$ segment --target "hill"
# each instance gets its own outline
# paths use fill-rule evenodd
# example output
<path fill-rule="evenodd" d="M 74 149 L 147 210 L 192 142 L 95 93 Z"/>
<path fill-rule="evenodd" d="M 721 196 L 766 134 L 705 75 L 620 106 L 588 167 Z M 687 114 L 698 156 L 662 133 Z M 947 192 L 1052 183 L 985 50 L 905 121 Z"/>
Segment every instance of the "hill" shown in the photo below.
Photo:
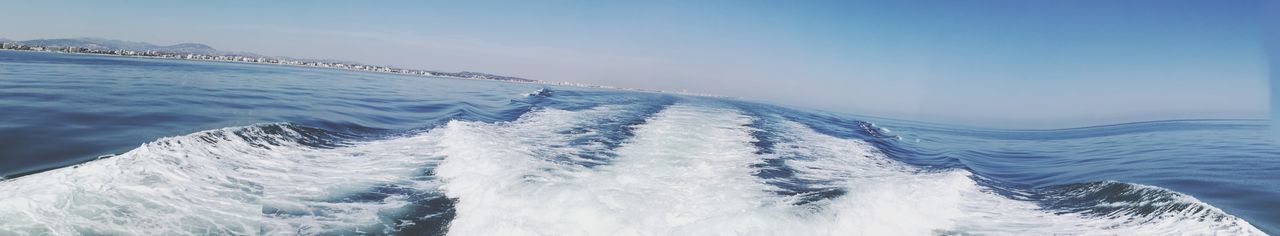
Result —
<path fill-rule="evenodd" d="M 97 50 L 118 50 L 141 51 L 153 51 L 169 53 L 184 53 L 214 55 L 232 55 L 257 56 L 250 53 L 242 53 L 224 52 L 207 45 L 196 43 L 186 43 L 164 46 L 149 43 L 85 37 L 85 38 L 51 39 L 40 39 L 20 41 L 8 41 L 27 45 L 51 47 L 78 47 Z"/>

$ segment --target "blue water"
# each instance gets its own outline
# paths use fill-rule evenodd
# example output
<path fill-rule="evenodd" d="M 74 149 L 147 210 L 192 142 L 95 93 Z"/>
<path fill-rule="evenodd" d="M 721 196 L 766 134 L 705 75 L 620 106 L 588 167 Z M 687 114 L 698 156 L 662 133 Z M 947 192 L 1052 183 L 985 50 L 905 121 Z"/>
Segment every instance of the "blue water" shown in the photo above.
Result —
<path fill-rule="evenodd" d="M 0 51 L 0 177 L 0 234 L 457 234 L 551 234 L 555 235 L 740 233 L 745 234 L 1265 234 L 1280 233 L 1280 145 L 1268 139 L 1267 122 L 1255 120 L 1203 120 L 1161 121 L 1054 130 L 983 130 L 790 108 L 742 101 L 660 94 L 261 65 L 26 52 Z"/>

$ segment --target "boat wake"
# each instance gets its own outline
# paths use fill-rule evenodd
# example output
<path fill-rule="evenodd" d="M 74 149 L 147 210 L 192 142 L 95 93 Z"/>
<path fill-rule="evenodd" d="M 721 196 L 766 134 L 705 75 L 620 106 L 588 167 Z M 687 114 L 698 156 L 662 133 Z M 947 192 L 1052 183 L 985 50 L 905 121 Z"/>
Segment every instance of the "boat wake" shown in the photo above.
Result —
<path fill-rule="evenodd" d="M 432 178 L 425 173 L 440 160 L 422 150 L 423 144 L 433 142 L 425 136 L 404 137 L 379 141 L 343 143 L 335 133 L 285 124 L 265 124 L 253 126 L 219 129 L 157 140 L 120 155 L 0 182 L 0 229 L 0 234 L 121 234 L 125 235 L 298 233 L 305 234 L 339 231 L 359 232 L 382 228 L 390 233 L 399 222 L 393 220 L 414 204 L 437 196 Z"/>
<path fill-rule="evenodd" d="M 714 102 L 687 101 L 668 105 L 603 105 L 580 109 L 537 108 L 512 121 L 487 122 L 454 120 L 418 133 L 368 140 L 355 139 L 333 132 L 287 124 L 270 124 L 219 129 L 157 140 L 120 155 L 7 180 L 0 183 L 0 234 L 115 234 L 138 235 L 177 234 L 399 234 L 512 235 L 705 235 L 710 234 L 797 235 L 867 234 L 872 235 L 995 234 L 1208 234 L 1263 235 L 1247 222 L 1186 195 L 1157 187 L 1115 182 L 1090 183 L 1021 190 L 996 189 L 984 183 L 990 181 L 961 168 L 922 168 L 895 160 L 866 141 L 827 135 L 783 116 L 751 112 Z M 552 96 L 549 91 L 538 91 L 535 96 Z"/>

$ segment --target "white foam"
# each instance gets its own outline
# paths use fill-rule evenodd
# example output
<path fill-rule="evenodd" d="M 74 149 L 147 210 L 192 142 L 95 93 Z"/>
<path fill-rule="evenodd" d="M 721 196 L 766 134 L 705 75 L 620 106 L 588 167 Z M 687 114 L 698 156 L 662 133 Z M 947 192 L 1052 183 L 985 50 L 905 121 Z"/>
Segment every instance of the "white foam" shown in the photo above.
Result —
<path fill-rule="evenodd" d="M 966 170 L 953 170 L 938 172 L 926 172 L 889 159 L 868 143 L 858 140 L 843 139 L 820 134 L 794 122 L 786 122 L 791 142 L 778 144 L 775 152 L 781 155 L 796 155 L 816 158 L 787 160 L 786 164 L 799 172 L 798 176 L 803 179 L 832 181 L 850 191 L 843 196 L 820 203 L 824 208 L 809 228 L 822 229 L 828 233 L 836 232 L 875 235 L 980 234 L 1005 235 L 1050 235 L 1054 234 L 1097 235 L 1125 234 L 1130 235 L 1204 234 L 1263 235 L 1258 229 L 1235 217 L 1230 217 L 1224 222 L 1199 221 L 1192 215 L 1175 212 L 1168 213 L 1150 222 L 1136 224 L 1123 218 L 1096 217 L 1077 214 L 1056 214 L 1042 209 L 1033 202 L 1017 200 L 998 195 L 975 182 Z M 1204 204 L 1183 194 L 1185 201 Z M 1214 211 L 1222 212 L 1209 206 Z"/>
<path fill-rule="evenodd" d="M 540 89 L 524 94 L 523 97 L 528 97 L 545 94 L 549 93 L 550 91 L 545 88 L 538 88 Z"/>
<path fill-rule="evenodd" d="M 578 153 L 575 149 L 596 149 L 604 147 L 569 145 L 565 131 L 594 121 L 581 121 L 599 114 L 556 111 L 539 112 L 515 122 L 495 124 L 471 122 L 451 122 L 442 134 L 441 153 L 447 156 L 436 171 L 443 180 L 447 196 L 458 198 L 457 215 L 448 232 L 454 235 L 920 235 L 949 234 L 1034 235 L 1045 234 L 1159 234 L 1182 233 L 1205 234 L 1262 234 L 1242 221 L 1226 222 L 1199 222 L 1174 219 L 1155 224 L 1127 224 L 1114 219 L 1047 212 L 1032 202 L 1011 199 L 990 192 L 972 179 L 971 174 L 962 170 L 928 172 L 887 158 L 866 142 L 822 135 L 796 123 L 788 123 L 788 141 L 775 145 L 776 154 L 813 157 L 786 161 L 786 165 L 798 171 L 798 178 L 825 181 L 829 186 L 847 190 L 845 195 L 797 207 L 798 197 L 774 195 L 774 188 L 755 177 L 752 167 L 766 157 L 754 154 L 752 129 L 744 126 L 752 120 L 733 110 L 681 103 L 662 111 L 634 130 L 635 136 L 615 151 L 616 159 L 595 168 L 559 164 L 545 157 Z"/>
<path fill-rule="evenodd" d="M 610 235 L 715 233 L 725 228 L 711 226 L 748 212 L 757 211 L 770 205 L 764 185 L 754 178 L 748 165 L 759 160 L 752 153 L 750 130 L 744 126 L 750 119 L 731 110 L 676 105 L 661 112 L 634 131 L 635 137 L 614 152 L 618 155 L 611 164 L 594 169 L 566 169 L 562 166 L 542 161 L 537 156 L 546 147 L 562 146 L 560 140 L 546 139 L 500 142 L 484 141 L 506 136 L 539 137 L 568 127 L 538 119 L 507 124 L 450 123 L 451 137 L 442 142 L 447 159 L 436 169 L 445 182 L 444 188 L 449 196 L 459 198 L 456 216 L 449 233 L 459 235 Z M 529 178 L 549 169 L 561 174 L 562 178 Z"/>
<path fill-rule="evenodd" d="M 574 143 L 594 133 L 593 126 L 625 117 L 627 108 L 607 107 L 576 111 L 541 109 L 512 122 L 491 123 L 456 121 L 422 134 L 333 148 L 315 148 L 288 142 L 264 147 L 231 133 L 242 129 L 256 137 L 272 136 L 258 127 L 221 129 L 154 141 L 122 155 L 0 182 L 0 234 L 122 234 L 126 235 L 388 233 L 394 223 L 382 216 L 409 208 L 406 194 L 371 201 L 342 201 L 337 198 L 383 186 L 398 186 L 424 191 L 440 188 L 447 196 L 458 199 L 449 234 L 460 235 L 910 235 L 955 234 L 1028 235 L 1055 234 L 1112 235 L 1210 234 L 1263 235 L 1258 229 L 1233 216 L 1224 222 L 1200 221 L 1180 212 L 1170 212 L 1151 220 L 1136 223 L 1124 218 L 1050 213 L 1032 202 L 1011 199 L 990 192 L 963 170 L 929 172 L 889 159 L 866 142 L 823 135 L 795 122 L 787 122 L 775 133 L 785 138 L 767 155 L 808 156 L 783 162 L 796 171 L 796 179 L 820 180 L 824 187 L 845 189 L 845 195 L 798 206 L 799 197 L 773 194 L 775 187 L 756 177 L 752 165 L 772 156 L 755 155 L 749 118 L 734 110 L 696 104 L 677 104 L 660 112 L 633 129 L 635 136 L 613 151 L 601 143 Z M 612 152 L 613 159 L 601 162 L 578 154 Z M 421 176 L 432 166 L 439 181 Z M 1183 201 L 1200 203 L 1187 195 Z"/>
<path fill-rule="evenodd" d="M 408 205 L 403 196 L 393 196 L 379 201 L 357 202 L 338 201 L 332 198 L 365 191 L 376 186 L 397 185 L 431 189 L 429 181 L 412 179 L 438 159 L 419 147 L 430 141 L 427 135 L 364 143 L 332 149 L 313 148 L 291 142 L 270 146 L 257 146 L 232 132 L 243 130 L 251 136 L 270 137 L 259 127 L 241 127 L 206 131 L 190 135 L 160 139 L 118 156 L 89 162 L 73 167 L 57 169 L 0 182 L 0 234 L 47 234 L 62 235 L 85 234 L 158 235 L 193 234 L 312 234 L 322 232 L 388 229 L 377 215 Z M 272 214 L 271 209 L 283 210 L 292 214 Z"/>
<path fill-rule="evenodd" d="M 434 152 L 439 148 L 443 136 L 458 129 L 436 129 L 417 135 L 360 143 L 334 148 L 315 148 L 288 141 L 267 145 L 261 140 L 254 141 L 233 133 L 242 132 L 251 139 L 281 138 L 256 126 L 225 128 L 158 140 L 117 156 L 0 182 L 0 235 L 43 235 L 104 234 L 149 235 L 374 233 L 391 233 L 395 225 L 405 224 L 384 216 L 412 210 L 409 193 L 393 193 L 384 199 L 344 200 L 379 187 L 408 188 L 409 192 L 438 190 L 438 182 L 424 175 L 442 158 Z M 576 113 L 548 108 L 522 117 L 522 122 L 559 127 L 542 121 L 588 123 L 607 118 L 608 106 Z M 502 136 L 484 142 L 551 139 L 568 141 L 565 134 L 529 132 L 530 136 Z M 562 148 L 543 148 L 538 157 L 549 157 Z M 580 114 L 570 119 L 554 119 L 560 114 Z"/>

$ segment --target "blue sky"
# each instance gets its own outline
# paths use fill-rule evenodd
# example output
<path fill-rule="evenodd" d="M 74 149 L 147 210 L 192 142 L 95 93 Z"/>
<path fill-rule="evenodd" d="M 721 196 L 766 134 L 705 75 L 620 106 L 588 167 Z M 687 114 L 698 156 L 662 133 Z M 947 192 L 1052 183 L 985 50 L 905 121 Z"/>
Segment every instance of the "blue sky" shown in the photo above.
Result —
<path fill-rule="evenodd" d="M 449 71 L 479 71 L 545 80 L 582 82 L 616 86 L 712 93 L 858 114 L 947 123 L 1016 128 L 1051 128 L 1150 120 L 1198 118 L 1264 118 L 1269 115 L 1268 62 L 1264 47 L 1259 2 L 1249 1 L 1082 1 L 478 1 L 456 2 L 413 1 L 366 3 L 311 1 L 235 1 L 213 2 L 163 1 L 8 1 L 0 12 L 0 38 L 25 39 L 91 36 L 165 44 L 200 42 L 225 50 L 298 57 L 344 59 L 370 63 Z"/>

